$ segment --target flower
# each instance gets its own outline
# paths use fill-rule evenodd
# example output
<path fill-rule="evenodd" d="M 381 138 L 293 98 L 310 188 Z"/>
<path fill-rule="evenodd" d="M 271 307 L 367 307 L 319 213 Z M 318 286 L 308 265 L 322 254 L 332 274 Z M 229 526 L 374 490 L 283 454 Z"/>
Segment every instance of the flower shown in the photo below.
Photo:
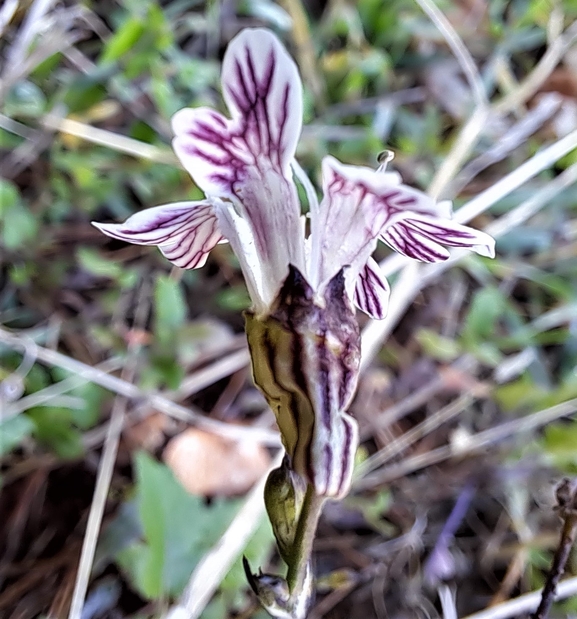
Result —
<path fill-rule="evenodd" d="M 138 212 L 122 224 L 93 223 L 106 235 L 140 245 L 156 245 L 173 264 L 186 269 L 202 267 L 211 249 L 218 243 L 229 241 L 239 260 L 256 313 L 265 316 L 293 265 L 303 274 L 320 302 L 330 280 L 345 266 L 346 290 L 355 305 L 376 319 L 385 317 L 389 287 L 376 262 L 370 258 L 379 238 L 400 254 L 426 262 L 446 261 L 450 253 L 442 246 L 470 248 L 483 256 L 494 256 L 494 240 L 487 234 L 450 221 L 450 203 L 438 203 L 421 192 L 402 184 L 399 174 L 344 164 L 329 156 L 324 159 L 322 169 L 324 199 L 319 203 L 294 158 L 302 124 L 302 85 L 296 65 L 274 34 L 264 28 L 245 29 L 230 42 L 223 61 L 222 76 L 223 97 L 230 112 L 230 119 L 209 108 L 182 109 L 171 120 L 175 135 L 173 146 L 180 161 L 206 195 L 206 200 L 164 205 Z M 310 209 L 310 234 L 307 239 L 293 172 L 306 185 Z"/>
<path fill-rule="evenodd" d="M 371 256 L 379 239 L 403 255 L 429 263 L 448 259 L 448 247 L 467 247 L 484 256 L 494 256 L 494 240 L 484 233 L 450 221 L 451 203 L 438 203 L 423 193 L 402 184 L 398 173 L 344 164 L 329 156 L 322 161 L 323 198 L 319 204 L 314 188 L 294 158 L 302 126 L 302 86 L 297 67 L 275 35 L 262 28 L 243 30 L 229 45 L 222 64 L 222 91 L 231 118 L 207 108 L 182 109 L 171 120 L 175 136 L 172 146 L 183 165 L 206 195 L 205 200 L 164 205 L 137 213 L 121 224 L 93 224 L 110 237 L 144 245 L 156 245 L 175 266 L 196 269 L 204 264 L 212 247 L 228 240 L 237 256 L 254 306 L 246 315 L 246 327 L 255 380 L 275 414 L 293 470 L 313 485 L 319 496 L 342 497 L 349 488 L 358 433 L 356 422 L 345 412 L 354 393 L 359 372 L 360 338 L 352 303 L 376 319 L 385 317 L 390 287 Z M 306 235 L 306 221 L 301 212 L 295 177 L 304 187 L 309 202 L 310 234 Z"/>

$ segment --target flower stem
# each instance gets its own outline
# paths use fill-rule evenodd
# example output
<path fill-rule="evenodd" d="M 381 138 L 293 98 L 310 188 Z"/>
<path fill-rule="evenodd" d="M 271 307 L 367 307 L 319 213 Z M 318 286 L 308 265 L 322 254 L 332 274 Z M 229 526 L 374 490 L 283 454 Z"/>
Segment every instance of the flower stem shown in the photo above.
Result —
<path fill-rule="evenodd" d="M 296 603 L 302 595 L 310 595 L 306 590 L 310 581 L 310 576 L 312 548 L 319 518 L 324 504 L 325 498 L 316 494 L 314 487 L 308 484 L 296 532 L 287 574 L 287 581 L 291 597 Z"/>

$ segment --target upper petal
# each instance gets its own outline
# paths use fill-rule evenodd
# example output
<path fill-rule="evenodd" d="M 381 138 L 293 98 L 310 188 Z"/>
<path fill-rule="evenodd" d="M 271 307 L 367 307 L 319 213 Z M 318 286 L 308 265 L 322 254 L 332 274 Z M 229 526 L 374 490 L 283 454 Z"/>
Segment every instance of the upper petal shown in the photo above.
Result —
<path fill-rule="evenodd" d="M 207 194 L 230 197 L 235 195 L 234 184 L 243 178 L 249 166 L 273 166 L 286 177 L 290 177 L 289 165 L 294 156 L 302 125 L 302 85 L 296 65 L 274 34 L 264 29 L 245 29 L 231 41 L 225 54 L 222 72 L 223 95 L 231 114 L 231 120 L 207 108 L 183 109 L 174 116 L 172 122 L 175 137 L 173 146 L 184 166 Z"/>
<path fill-rule="evenodd" d="M 273 33 L 263 29 L 246 29 L 230 43 L 224 58 L 222 76 L 224 97 L 232 115 L 230 120 L 215 111 L 205 108 L 180 110 L 173 118 L 173 128 L 176 136 L 173 143 L 175 151 L 196 182 L 216 204 L 218 197 L 221 205 L 218 209 L 219 225 L 226 228 L 226 235 L 238 257 L 250 290 L 254 307 L 261 313 L 272 302 L 287 274 L 290 263 L 304 270 L 304 241 L 300 220 L 300 205 L 290 166 L 301 130 L 302 118 L 302 86 L 296 65 Z M 250 260 L 244 260 L 244 248 L 250 248 Z"/>
<path fill-rule="evenodd" d="M 140 245 L 156 245 L 173 264 L 182 268 L 191 269 L 203 266 L 211 249 L 224 238 L 218 228 L 216 217 L 210 203 L 202 201 L 200 202 L 183 202 L 159 206 L 141 211 L 131 216 L 123 224 L 108 224 L 92 222 L 94 226 L 110 237 Z"/>
<path fill-rule="evenodd" d="M 265 29 L 244 29 L 229 45 L 223 63 L 222 80 L 224 98 L 234 120 L 239 120 L 244 127 L 244 136 L 254 156 L 264 155 L 276 160 L 287 171 L 295 152 L 302 126 L 302 85 L 296 64 L 273 33 Z"/>

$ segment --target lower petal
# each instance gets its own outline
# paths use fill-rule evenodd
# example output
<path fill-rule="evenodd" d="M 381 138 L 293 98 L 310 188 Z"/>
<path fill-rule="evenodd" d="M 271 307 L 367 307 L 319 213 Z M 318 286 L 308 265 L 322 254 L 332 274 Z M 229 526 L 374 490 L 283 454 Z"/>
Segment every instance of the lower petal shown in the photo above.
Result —
<path fill-rule="evenodd" d="M 390 290 L 388 283 L 375 260 L 370 257 L 365 266 L 361 271 L 356 282 L 353 301 L 359 309 L 368 314 L 371 318 L 379 320 L 383 319 L 387 313 Z"/>
<path fill-rule="evenodd" d="M 197 268 L 203 266 L 211 249 L 224 239 L 218 227 L 212 204 L 204 202 L 183 202 L 155 207 L 134 214 L 121 224 L 107 224 L 92 222 L 94 226 L 110 237 L 140 245 L 156 245 L 165 256 L 176 266 L 187 269 Z"/>

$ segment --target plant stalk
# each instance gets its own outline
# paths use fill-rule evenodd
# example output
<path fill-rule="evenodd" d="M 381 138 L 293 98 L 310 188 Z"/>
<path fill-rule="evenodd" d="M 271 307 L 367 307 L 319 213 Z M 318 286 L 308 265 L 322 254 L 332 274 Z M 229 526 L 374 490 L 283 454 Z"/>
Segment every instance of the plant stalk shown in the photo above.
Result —
<path fill-rule="evenodd" d="M 296 532 L 287 574 L 287 581 L 291 598 L 297 601 L 303 595 L 308 595 L 307 589 L 307 576 L 311 567 L 312 548 L 318 523 L 324 503 L 325 498 L 316 494 L 313 486 L 308 484 Z"/>

